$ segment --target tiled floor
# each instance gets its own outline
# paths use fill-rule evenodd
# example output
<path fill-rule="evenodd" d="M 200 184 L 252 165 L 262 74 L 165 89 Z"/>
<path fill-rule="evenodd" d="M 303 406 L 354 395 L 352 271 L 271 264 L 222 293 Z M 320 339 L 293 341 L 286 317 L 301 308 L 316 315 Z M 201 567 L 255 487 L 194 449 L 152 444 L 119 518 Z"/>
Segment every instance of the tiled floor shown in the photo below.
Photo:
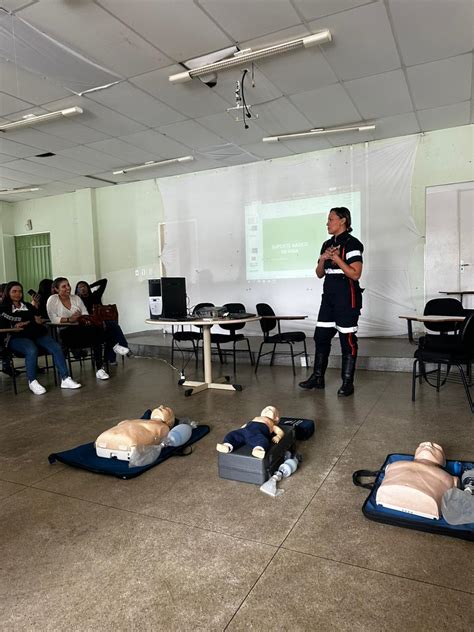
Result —
<path fill-rule="evenodd" d="M 429 630 L 470 631 L 474 612 L 473 583 L 474 557 L 472 543 L 383 525 L 365 520 L 360 509 L 368 491 L 352 486 L 351 473 L 358 468 L 376 469 L 389 452 L 411 452 L 422 439 L 441 442 L 449 458 L 474 459 L 473 422 L 460 386 L 451 384 L 439 395 L 423 386 L 415 404 L 410 401 L 410 378 L 408 374 L 358 371 L 354 398 L 338 399 L 339 372 L 330 369 L 325 392 L 306 392 L 296 388 L 304 370 L 294 379 L 288 367 L 263 367 L 256 378 L 247 365 L 237 367 L 244 392 L 207 392 L 185 399 L 174 372 L 160 360 L 135 358 L 116 368 L 109 382 L 97 382 L 88 366 L 81 376 L 85 388 L 69 392 L 53 388 L 52 378 L 42 378 L 49 392 L 41 397 L 29 394 L 21 377 L 19 396 L 13 396 L 8 378 L 0 378 L 1 423 L 0 428 L 0 630 L 302 630 L 421 631 Z M 159 403 L 169 403 L 177 413 L 211 425 L 211 431 L 186 458 L 172 458 L 136 479 L 124 481 L 48 463 L 47 454 L 93 440 L 103 429 Z M 230 429 L 258 414 L 265 404 L 275 404 L 283 414 L 310 417 L 317 421 L 316 435 L 299 447 L 305 461 L 293 476 L 279 484 L 286 492 L 275 500 L 261 493 L 257 486 L 219 479 L 215 444 Z"/>

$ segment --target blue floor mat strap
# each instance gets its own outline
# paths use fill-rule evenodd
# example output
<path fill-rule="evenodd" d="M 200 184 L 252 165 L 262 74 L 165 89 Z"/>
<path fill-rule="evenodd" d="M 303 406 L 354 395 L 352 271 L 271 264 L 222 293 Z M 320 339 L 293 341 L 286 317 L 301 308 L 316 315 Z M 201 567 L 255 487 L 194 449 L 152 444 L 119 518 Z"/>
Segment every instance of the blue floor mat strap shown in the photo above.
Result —
<path fill-rule="evenodd" d="M 95 446 L 94 442 L 84 444 L 70 450 L 50 454 L 48 458 L 50 465 L 57 461 L 65 464 L 95 473 L 109 475 L 124 479 L 131 479 L 158 465 L 167 459 L 172 456 L 184 456 L 191 452 L 188 448 L 193 444 L 200 440 L 210 432 L 210 427 L 206 425 L 201 425 L 193 430 L 190 440 L 182 446 L 176 448 L 170 447 L 164 448 L 158 458 L 152 463 L 146 466 L 130 468 L 127 461 L 122 461 L 115 459 L 108 459 L 96 456 Z"/>
<path fill-rule="evenodd" d="M 474 522 L 460 525 L 450 525 L 444 519 L 434 520 L 398 511 L 381 506 L 376 504 L 376 493 L 383 480 L 386 466 L 391 463 L 402 460 L 413 460 L 413 455 L 399 454 L 389 454 L 380 469 L 376 471 L 360 470 L 353 473 L 353 481 L 355 485 L 372 490 L 362 506 L 362 512 L 368 519 L 386 524 L 412 529 L 474 541 Z M 450 474 L 460 477 L 465 470 L 474 468 L 474 463 L 470 461 L 458 461 L 448 460 L 445 467 Z M 362 479 L 375 477 L 375 481 L 371 483 L 363 483 Z"/>

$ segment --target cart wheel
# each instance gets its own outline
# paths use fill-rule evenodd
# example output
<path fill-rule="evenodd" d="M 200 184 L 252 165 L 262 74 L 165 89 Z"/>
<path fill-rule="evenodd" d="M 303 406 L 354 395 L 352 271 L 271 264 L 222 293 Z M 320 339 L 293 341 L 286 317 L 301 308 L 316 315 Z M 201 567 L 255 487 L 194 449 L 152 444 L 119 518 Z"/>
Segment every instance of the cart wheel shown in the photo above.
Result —
<path fill-rule="evenodd" d="M 184 393 L 185 397 L 188 397 L 192 395 L 193 389 L 186 389 Z"/>
<path fill-rule="evenodd" d="M 238 384 L 234 384 L 233 386 L 235 390 L 240 392 L 244 389 L 243 388 L 242 386 Z"/>

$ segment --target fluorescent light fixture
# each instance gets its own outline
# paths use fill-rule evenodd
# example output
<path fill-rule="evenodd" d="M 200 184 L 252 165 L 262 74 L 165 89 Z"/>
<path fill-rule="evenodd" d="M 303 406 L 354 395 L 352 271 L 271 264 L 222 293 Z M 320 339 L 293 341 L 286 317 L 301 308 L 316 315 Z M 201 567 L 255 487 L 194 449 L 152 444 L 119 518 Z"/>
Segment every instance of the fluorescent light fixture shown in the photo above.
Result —
<path fill-rule="evenodd" d="M 76 106 L 68 108 L 62 110 L 38 115 L 27 115 L 22 119 L 1 125 L 0 126 L 0 131 L 5 132 L 22 128 L 29 127 L 59 119 L 65 117 L 69 117 L 81 114 L 83 113 L 82 108 Z"/>
<path fill-rule="evenodd" d="M 127 173 L 150 168 L 158 167 L 175 163 L 181 163 L 193 161 L 194 157 L 189 155 L 187 156 L 176 158 L 160 161 L 149 161 L 141 165 L 126 167 L 113 171 L 113 175 L 127 174 Z"/>
<path fill-rule="evenodd" d="M 287 52 L 302 47 L 307 48 L 316 45 L 324 44 L 332 41 L 330 30 L 327 29 L 311 35 L 288 41 L 253 51 L 249 48 L 235 53 L 233 57 L 212 63 L 206 65 L 173 75 L 169 76 L 170 83 L 181 83 L 189 81 L 196 77 L 199 77 L 231 68 L 255 61 L 256 60 Z"/>
<path fill-rule="evenodd" d="M 373 130 L 376 128 L 375 124 L 354 124 L 350 126 L 326 128 L 316 128 L 308 131 L 295 133 L 283 134 L 263 138 L 262 141 L 268 143 L 289 140 L 304 138 L 328 134 L 356 131 L 361 132 Z"/>
<path fill-rule="evenodd" d="M 22 193 L 33 192 L 41 190 L 39 187 L 23 187 L 25 188 L 4 189 L 0 189 L 0 196 L 12 194 L 18 194 Z"/>

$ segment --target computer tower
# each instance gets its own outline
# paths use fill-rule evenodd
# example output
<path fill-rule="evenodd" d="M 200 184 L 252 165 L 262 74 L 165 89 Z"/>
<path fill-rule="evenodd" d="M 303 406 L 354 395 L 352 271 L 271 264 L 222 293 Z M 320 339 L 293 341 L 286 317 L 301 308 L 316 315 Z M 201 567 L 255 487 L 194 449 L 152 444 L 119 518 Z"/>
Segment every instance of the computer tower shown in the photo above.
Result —
<path fill-rule="evenodd" d="M 149 301 L 150 319 L 158 319 L 162 314 L 162 302 L 161 283 L 161 279 L 148 279 L 149 291 Z"/>
<path fill-rule="evenodd" d="M 181 319 L 187 317 L 186 285 L 184 277 L 163 277 L 160 279 L 149 279 L 149 297 L 150 315 L 152 319 L 164 318 L 175 319 Z"/>

